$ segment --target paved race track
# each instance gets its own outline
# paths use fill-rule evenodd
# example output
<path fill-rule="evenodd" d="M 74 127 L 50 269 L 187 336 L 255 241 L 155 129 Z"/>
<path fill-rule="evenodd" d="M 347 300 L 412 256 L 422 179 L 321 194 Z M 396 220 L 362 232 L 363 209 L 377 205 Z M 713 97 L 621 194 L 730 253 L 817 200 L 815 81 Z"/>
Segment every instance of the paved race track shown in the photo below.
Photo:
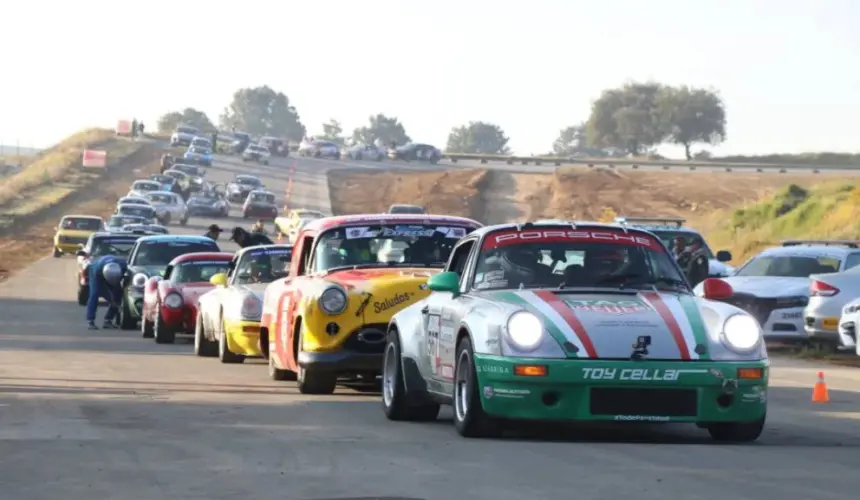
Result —
<path fill-rule="evenodd" d="M 860 378 L 852 369 L 826 368 L 832 403 L 814 407 L 809 401 L 817 367 L 785 360 L 774 363 L 768 427 L 760 442 L 750 445 L 713 445 L 705 432 L 689 427 L 636 426 L 564 429 L 526 428 L 503 440 L 465 440 L 454 433 L 448 410 L 433 424 L 390 423 L 384 419 L 377 396 L 344 389 L 329 397 L 300 396 L 292 382 L 272 382 L 261 361 L 229 366 L 212 359 L 193 357 L 191 344 L 157 345 L 134 332 L 85 330 L 84 311 L 74 300 L 73 260 L 47 258 L 0 285 L 0 497 L 5 500 L 308 499 L 380 496 L 456 500 L 629 499 L 854 499 L 860 487 L 857 466 L 860 453 Z M 328 210 L 325 170 L 340 162 L 300 160 L 297 169 L 294 203 L 311 208 Z M 210 170 L 210 177 L 223 181 L 240 171 L 257 172 L 272 191 L 284 192 L 290 160 L 268 167 L 253 167 L 223 160 Z M 192 220 L 186 231 L 199 235 L 212 220 Z"/>

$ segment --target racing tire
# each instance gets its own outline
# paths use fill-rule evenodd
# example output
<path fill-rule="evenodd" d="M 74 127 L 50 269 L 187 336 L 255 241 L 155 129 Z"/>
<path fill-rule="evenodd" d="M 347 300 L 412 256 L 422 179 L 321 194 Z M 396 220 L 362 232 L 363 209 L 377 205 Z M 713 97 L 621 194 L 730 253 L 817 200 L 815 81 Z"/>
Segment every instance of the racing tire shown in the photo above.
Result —
<path fill-rule="evenodd" d="M 171 344 L 175 343 L 176 335 L 176 330 L 166 325 L 163 320 L 160 309 L 160 307 L 155 311 L 156 317 L 153 330 L 153 338 L 157 344 Z"/>
<path fill-rule="evenodd" d="M 236 354 L 229 350 L 227 342 L 227 334 L 222 318 L 220 328 L 218 346 L 218 356 L 221 363 L 228 364 L 236 364 L 243 363 L 245 359 L 244 356 Z"/>
<path fill-rule="evenodd" d="M 141 322 L 141 330 L 142 338 L 149 339 L 154 337 L 154 323 L 146 319 L 145 315 L 142 315 L 140 322 Z"/>
<path fill-rule="evenodd" d="M 195 324 L 194 352 L 196 356 L 203 357 L 214 357 L 218 355 L 218 345 L 207 338 L 202 315 L 198 307 L 198 311 Z"/>
<path fill-rule="evenodd" d="M 388 419 L 394 421 L 436 421 L 441 406 L 432 402 L 418 406 L 410 404 L 406 391 L 402 367 L 402 357 L 399 336 L 396 331 L 389 332 L 384 354 L 382 380 L 383 380 L 382 395 L 383 411 Z"/>
<path fill-rule="evenodd" d="M 336 388 L 337 374 L 332 372 L 311 369 L 309 370 L 302 367 L 297 363 L 297 388 L 301 394 L 316 395 L 324 395 L 333 394 Z M 297 345 L 300 351 L 303 344 L 302 331 L 300 330 L 299 337 Z"/>
<path fill-rule="evenodd" d="M 159 219 L 162 225 L 166 226 L 170 224 L 171 220 L 171 214 L 169 213 L 167 213 L 163 218 Z"/>
<path fill-rule="evenodd" d="M 297 374 L 289 370 L 282 369 L 277 367 L 275 363 L 274 356 L 269 352 L 268 359 L 268 372 L 271 379 L 275 381 L 295 381 L 297 378 Z"/>
<path fill-rule="evenodd" d="M 63 252 L 56 247 L 53 248 L 52 256 L 55 258 L 59 258 L 63 256 Z"/>
<path fill-rule="evenodd" d="M 752 442 L 758 439 L 763 431 L 766 419 L 765 415 L 761 419 L 750 422 L 725 422 L 711 423 L 706 427 L 710 435 L 715 441 L 740 443 L 741 442 Z"/>
<path fill-rule="evenodd" d="M 125 295 L 125 289 L 124 294 L 121 304 L 120 309 L 120 328 L 123 330 L 134 330 L 137 325 L 137 320 L 132 317 Z"/>
<path fill-rule="evenodd" d="M 89 286 L 78 286 L 77 298 L 78 304 L 82 306 L 86 306 L 88 302 L 89 298 Z"/>
<path fill-rule="evenodd" d="M 503 431 L 502 422 L 486 414 L 483 409 L 478 388 L 476 369 L 473 360 L 473 350 L 470 339 L 467 335 L 458 344 L 456 352 L 456 364 L 454 368 L 455 378 L 453 399 L 454 415 L 454 424 L 457 431 L 463 437 L 477 438 L 498 437 Z"/>

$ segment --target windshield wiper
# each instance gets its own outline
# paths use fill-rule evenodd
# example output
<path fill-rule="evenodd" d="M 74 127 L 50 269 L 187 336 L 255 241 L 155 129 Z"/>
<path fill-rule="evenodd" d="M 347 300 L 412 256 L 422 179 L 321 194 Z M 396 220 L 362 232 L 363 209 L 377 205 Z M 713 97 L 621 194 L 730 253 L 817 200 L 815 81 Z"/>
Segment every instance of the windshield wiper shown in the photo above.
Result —
<path fill-rule="evenodd" d="M 624 274 L 611 275 L 597 281 L 594 285 L 618 284 L 620 289 L 630 286 L 644 286 L 667 285 L 678 288 L 688 289 L 687 285 L 683 280 L 667 276 L 652 277 L 643 275 L 640 273 L 622 273 Z"/>

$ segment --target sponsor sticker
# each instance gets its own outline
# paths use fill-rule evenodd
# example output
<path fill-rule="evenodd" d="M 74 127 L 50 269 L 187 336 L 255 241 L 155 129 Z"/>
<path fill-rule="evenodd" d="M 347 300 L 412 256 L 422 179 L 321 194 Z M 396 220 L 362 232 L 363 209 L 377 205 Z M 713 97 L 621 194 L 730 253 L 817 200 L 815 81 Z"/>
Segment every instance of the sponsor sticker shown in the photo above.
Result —
<path fill-rule="evenodd" d="M 491 364 L 485 364 L 483 365 L 476 365 L 476 372 L 480 373 L 503 374 L 510 374 L 511 370 L 506 366 Z"/>
<path fill-rule="evenodd" d="M 362 239 L 383 238 L 402 237 L 406 238 L 415 237 L 432 237 L 439 233 L 446 238 L 455 239 L 459 239 L 466 236 L 467 232 L 466 228 L 460 227 L 451 227 L 441 226 L 437 227 L 424 225 L 398 225 L 393 227 L 377 227 L 373 228 L 369 226 L 361 227 L 351 227 L 346 229 L 345 234 L 346 239 Z"/>
<path fill-rule="evenodd" d="M 611 299 L 589 300 L 584 300 L 564 299 L 565 303 L 574 310 L 579 311 L 592 312 L 604 314 L 620 315 L 650 312 L 651 308 L 643 301 L 635 299 L 623 299 L 615 300 Z"/>
<path fill-rule="evenodd" d="M 557 243 L 561 242 L 614 244 L 619 245 L 644 247 L 659 251 L 665 251 L 662 245 L 654 238 L 643 234 L 627 233 L 620 231 L 609 230 L 593 231 L 557 229 L 553 230 L 539 230 L 503 231 L 492 233 L 484 239 L 483 249 L 491 249 L 509 245 L 534 242 L 545 243 Z"/>
<path fill-rule="evenodd" d="M 500 397 L 512 399 L 522 399 L 531 394 L 531 391 L 527 389 L 514 389 L 500 388 L 496 387 L 498 388 L 494 388 L 495 396 Z"/>
<path fill-rule="evenodd" d="M 414 295 L 413 293 L 406 292 L 396 294 L 392 297 L 386 298 L 380 301 L 374 301 L 373 304 L 374 312 L 377 314 L 392 308 L 406 303 L 410 301 Z"/>
<path fill-rule="evenodd" d="M 634 421 L 647 422 L 667 422 L 671 420 L 671 417 L 665 416 L 658 416 L 636 415 L 616 415 L 613 420 L 620 421 Z"/>
<path fill-rule="evenodd" d="M 618 381 L 640 381 L 673 382 L 678 381 L 683 374 L 697 374 L 708 373 L 708 370 L 702 369 L 659 369 L 637 368 L 626 368 L 622 369 L 612 368 L 582 368 L 582 379 L 589 380 Z"/>
<path fill-rule="evenodd" d="M 217 266 L 224 267 L 226 270 L 229 266 L 229 261 L 192 261 L 188 262 L 184 262 L 180 264 L 181 267 L 192 266 Z"/>
<path fill-rule="evenodd" d="M 782 315 L 782 319 L 801 319 L 802 317 L 802 311 L 796 311 L 798 312 L 784 313 Z"/>
<path fill-rule="evenodd" d="M 487 399 L 491 399 L 494 395 L 494 388 L 491 386 L 485 386 L 483 389 L 483 393 L 485 398 Z"/>

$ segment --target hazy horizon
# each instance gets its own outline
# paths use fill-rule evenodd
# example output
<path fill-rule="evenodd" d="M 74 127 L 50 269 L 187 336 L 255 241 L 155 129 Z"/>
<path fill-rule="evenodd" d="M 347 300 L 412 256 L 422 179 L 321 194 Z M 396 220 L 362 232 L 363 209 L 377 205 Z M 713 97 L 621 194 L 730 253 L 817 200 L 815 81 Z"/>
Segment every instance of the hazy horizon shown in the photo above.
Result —
<path fill-rule="evenodd" d="M 398 117 L 414 140 L 444 146 L 449 129 L 476 119 L 496 123 L 505 130 L 515 153 L 546 153 L 562 128 L 587 119 L 591 102 L 602 90 L 632 80 L 715 88 L 726 101 L 729 139 L 720 147 L 697 145 L 718 155 L 858 150 L 854 117 L 860 114 L 860 69 L 851 63 L 859 45 L 860 4 L 839 0 L 820 1 L 730 0 L 721 3 L 617 0 L 535 0 L 528 3 L 379 0 L 358 3 L 332 0 L 276 3 L 246 0 L 240 14 L 254 15 L 254 23 L 243 23 L 235 10 L 195 0 L 176 2 L 154 0 L 141 5 L 94 0 L 66 3 L 33 0 L 4 6 L 5 22 L 0 47 L 25 47 L 19 52 L 4 51 L 4 90 L 0 98 L 0 142 L 41 148 L 88 126 L 112 127 L 117 119 L 137 117 L 153 129 L 160 114 L 190 106 L 203 110 L 215 121 L 237 88 L 266 84 L 287 94 L 311 134 L 320 132 L 323 121 L 339 119 L 347 133 L 378 112 Z M 674 157 L 680 154 L 677 148 L 660 148 Z"/>

